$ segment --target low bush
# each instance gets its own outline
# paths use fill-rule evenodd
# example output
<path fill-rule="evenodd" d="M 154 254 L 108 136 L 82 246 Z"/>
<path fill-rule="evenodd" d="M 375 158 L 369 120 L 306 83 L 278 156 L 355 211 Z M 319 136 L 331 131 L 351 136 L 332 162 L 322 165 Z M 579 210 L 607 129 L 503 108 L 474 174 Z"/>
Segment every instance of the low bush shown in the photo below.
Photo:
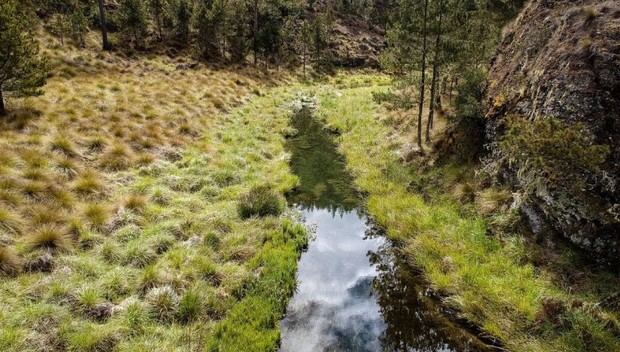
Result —
<path fill-rule="evenodd" d="M 238 212 L 240 217 L 244 219 L 256 216 L 260 217 L 269 216 L 277 216 L 281 214 L 285 207 L 285 202 L 282 196 L 270 188 L 268 185 L 254 186 L 250 191 L 242 196 L 238 204 Z"/>
<path fill-rule="evenodd" d="M 507 163 L 509 167 L 514 169 L 526 195 L 543 194 L 549 189 L 563 189 L 565 193 L 573 198 L 577 195 L 582 195 L 587 188 L 588 174 L 593 179 L 601 176 L 601 168 L 609 153 L 609 146 L 595 144 L 593 134 L 581 123 L 568 124 L 556 118 L 542 118 L 530 120 L 517 116 L 512 116 L 507 121 L 507 132 L 499 144 L 501 155 L 500 163 Z"/>

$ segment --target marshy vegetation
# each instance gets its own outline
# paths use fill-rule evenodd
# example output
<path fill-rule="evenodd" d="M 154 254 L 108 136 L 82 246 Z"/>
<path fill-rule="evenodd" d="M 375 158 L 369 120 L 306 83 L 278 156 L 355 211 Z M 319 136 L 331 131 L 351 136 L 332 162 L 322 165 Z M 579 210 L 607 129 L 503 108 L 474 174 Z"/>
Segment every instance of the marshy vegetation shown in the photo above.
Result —
<path fill-rule="evenodd" d="M 369 324 L 335 305 L 340 318 L 323 349 L 374 350 L 423 345 L 469 350 L 492 348 L 535 352 L 620 350 L 618 248 L 618 89 L 617 62 L 610 53 L 620 10 L 615 2 L 410 0 L 382 1 L 8 0 L 0 2 L 0 351 L 273 351 L 279 348 L 287 319 L 306 326 L 319 326 L 318 321 L 302 321 L 288 303 L 298 289 L 297 262 L 313 237 L 300 214 L 329 215 L 328 227 L 346 226 L 341 241 L 313 242 L 333 255 L 333 269 L 352 268 L 354 283 L 321 269 L 311 285 L 334 284 L 371 318 Z M 570 38 L 575 48 L 568 50 L 556 38 Z M 300 346 L 292 334 L 282 349 Z M 350 263 L 337 250 L 352 253 Z M 336 66 L 357 66 L 358 70 L 342 70 Z"/>

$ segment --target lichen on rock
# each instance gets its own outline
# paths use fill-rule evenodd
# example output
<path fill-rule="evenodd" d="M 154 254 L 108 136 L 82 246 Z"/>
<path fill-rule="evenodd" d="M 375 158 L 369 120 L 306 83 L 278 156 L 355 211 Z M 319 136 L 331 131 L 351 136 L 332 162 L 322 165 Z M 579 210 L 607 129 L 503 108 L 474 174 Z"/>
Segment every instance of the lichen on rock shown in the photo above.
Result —
<path fill-rule="evenodd" d="M 562 122 L 563 126 L 584 128 L 582 133 L 593 136 L 590 145 L 582 145 L 575 141 L 575 149 L 601 146 L 604 159 L 599 166 L 585 170 L 563 170 L 583 178 L 585 186 L 577 192 L 567 182 L 550 182 L 544 192 L 536 191 L 527 201 L 523 214 L 532 223 L 540 224 L 540 218 L 544 219 L 552 229 L 591 254 L 594 259 L 615 266 L 620 265 L 620 223 L 617 211 L 620 201 L 620 3 L 613 1 L 579 0 L 534 0 L 529 3 L 511 25 L 507 27 L 489 72 L 487 96 L 486 133 L 490 155 L 486 163 L 501 163 L 505 156 L 501 149 L 501 142 L 510 128 L 509 121 L 516 118 L 533 123 L 542 119 L 554 119 Z M 527 186 L 520 175 L 520 168 L 503 161 L 497 174 L 499 180 L 521 190 Z M 534 226 L 533 230 L 540 230 L 546 226 Z"/>

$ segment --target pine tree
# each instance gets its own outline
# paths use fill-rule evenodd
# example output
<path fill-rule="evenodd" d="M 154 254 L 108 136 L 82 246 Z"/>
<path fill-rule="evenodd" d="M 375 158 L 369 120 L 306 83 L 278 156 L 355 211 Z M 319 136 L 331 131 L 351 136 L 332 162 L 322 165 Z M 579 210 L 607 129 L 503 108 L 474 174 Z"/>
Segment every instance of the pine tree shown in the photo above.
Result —
<path fill-rule="evenodd" d="M 28 12 L 22 2 L 18 0 L 2 0 L 0 4 L 0 115 L 6 115 L 3 93 L 7 93 L 13 96 L 34 96 L 42 94 L 41 87 L 45 84 L 47 76 L 47 62 L 39 56 L 39 48 L 34 31 L 35 23 L 33 19 L 35 15 Z"/>
<path fill-rule="evenodd" d="M 134 39 L 135 43 L 140 46 L 147 32 L 147 24 L 145 11 L 141 0 L 123 0 L 120 9 L 120 16 L 123 30 Z"/>
<path fill-rule="evenodd" d="M 196 13 L 195 26 L 198 31 L 197 43 L 201 56 L 205 58 L 214 58 L 223 55 L 221 48 L 223 42 L 227 12 L 226 5 L 226 1 L 220 0 L 203 0 L 199 5 Z"/>
<path fill-rule="evenodd" d="M 163 40 L 163 25 L 164 15 L 166 8 L 166 4 L 167 6 L 166 0 L 149 0 L 148 3 L 149 8 L 155 22 L 159 41 Z"/>
<path fill-rule="evenodd" d="M 429 108 L 429 112 L 427 120 L 426 133 L 426 143 L 430 142 L 430 131 L 433 126 L 434 114 L 437 107 L 436 101 L 437 97 L 437 81 L 439 78 L 439 74 L 443 51 L 441 42 L 444 28 L 443 29 L 444 13 L 445 12 L 444 5 L 444 0 L 437 0 L 436 15 L 437 20 L 433 27 L 433 31 L 435 36 L 434 53 L 430 91 Z"/>
<path fill-rule="evenodd" d="M 186 44 L 189 39 L 190 27 L 190 23 L 192 15 L 192 9 L 190 5 L 187 0 L 177 0 L 174 7 L 174 28 L 175 26 L 176 37 L 181 43 Z"/>
<path fill-rule="evenodd" d="M 85 45 L 84 35 L 88 30 L 88 21 L 85 15 L 82 7 L 79 1 L 75 1 L 72 5 L 70 9 L 69 20 L 71 31 L 72 36 L 75 43 L 80 47 L 84 47 Z"/>
<path fill-rule="evenodd" d="M 104 4 L 104 0 L 98 0 L 99 18 L 99 23 L 101 31 L 102 37 L 102 46 L 103 50 L 111 50 L 111 45 L 108 39 L 107 25 L 106 18 L 106 13 Z"/>

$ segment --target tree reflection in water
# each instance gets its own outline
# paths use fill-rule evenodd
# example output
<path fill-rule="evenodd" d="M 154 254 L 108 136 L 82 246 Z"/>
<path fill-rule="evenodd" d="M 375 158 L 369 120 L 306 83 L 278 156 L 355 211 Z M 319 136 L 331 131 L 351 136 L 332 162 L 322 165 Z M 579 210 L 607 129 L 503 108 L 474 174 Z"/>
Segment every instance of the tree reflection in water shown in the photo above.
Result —
<path fill-rule="evenodd" d="M 387 352 L 414 351 L 424 352 L 429 351 L 486 351 L 490 349 L 476 337 L 458 326 L 449 319 L 450 312 L 446 310 L 432 297 L 419 272 L 407 263 L 404 254 L 400 253 L 398 247 L 393 242 L 388 240 L 375 252 L 370 252 L 369 257 L 371 264 L 376 266 L 377 272 L 373 285 L 374 293 L 380 307 L 380 311 L 385 323 L 385 329 L 380 338 L 383 350 Z M 371 224 L 366 234 L 366 238 L 384 237 L 383 232 Z"/>

